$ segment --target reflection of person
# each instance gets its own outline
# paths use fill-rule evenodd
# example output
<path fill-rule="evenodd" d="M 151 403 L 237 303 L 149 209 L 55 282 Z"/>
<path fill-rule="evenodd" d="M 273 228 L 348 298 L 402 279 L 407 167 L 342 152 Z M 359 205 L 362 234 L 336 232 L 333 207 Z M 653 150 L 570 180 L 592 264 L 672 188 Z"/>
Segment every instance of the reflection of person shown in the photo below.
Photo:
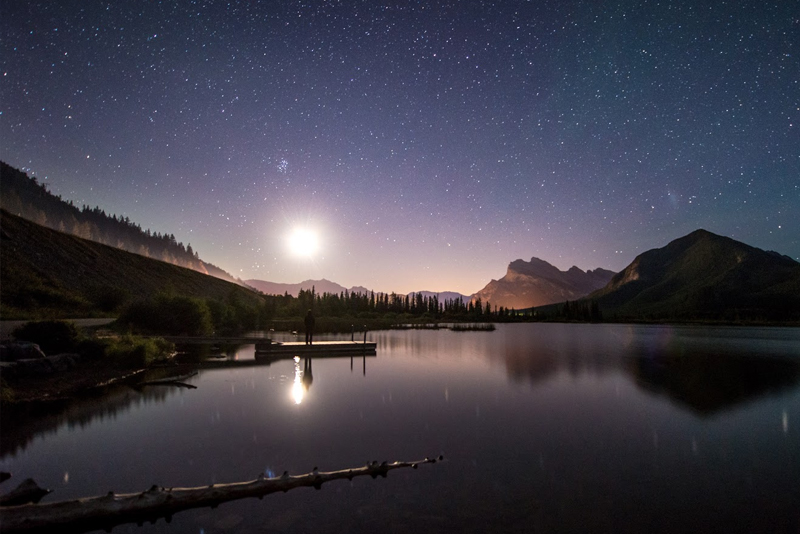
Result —
<path fill-rule="evenodd" d="M 312 385 L 313 379 L 312 365 L 312 361 L 311 357 L 307 357 L 304 362 L 304 369 L 302 379 L 302 383 L 305 390 L 308 391 Z"/>
<path fill-rule="evenodd" d="M 313 334 L 315 319 L 311 310 L 309 309 L 304 319 L 306 336 L 305 337 L 305 341 L 307 345 L 311 345 L 313 342 Z"/>

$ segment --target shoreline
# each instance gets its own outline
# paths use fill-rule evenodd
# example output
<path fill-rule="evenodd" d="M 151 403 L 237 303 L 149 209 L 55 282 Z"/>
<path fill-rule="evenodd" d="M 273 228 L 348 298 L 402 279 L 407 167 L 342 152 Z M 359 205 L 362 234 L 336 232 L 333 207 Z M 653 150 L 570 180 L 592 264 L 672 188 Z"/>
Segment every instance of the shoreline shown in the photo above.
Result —
<path fill-rule="evenodd" d="M 57 402 L 72 399 L 82 395 L 89 394 L 94 390 L 123 382 L 131 378 L 145 373 L 149 368 L 120 369 L 108 366 L 99 367 L 84 364 L 72 369 L 52 375 L 16 378 L 8 380 L 3 379 L 3 389 L 9 388 L 11 398 L 6 398 L 6 392 L 3 392 L 1 405 L 5 406 L 32 403 L 42 403 Z"/>

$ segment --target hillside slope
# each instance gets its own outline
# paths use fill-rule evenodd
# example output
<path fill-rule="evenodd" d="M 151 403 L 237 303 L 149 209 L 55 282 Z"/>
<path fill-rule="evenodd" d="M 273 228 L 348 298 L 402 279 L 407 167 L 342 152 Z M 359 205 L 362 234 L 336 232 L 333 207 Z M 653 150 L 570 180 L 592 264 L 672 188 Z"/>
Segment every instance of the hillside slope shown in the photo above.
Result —
<path fill-rule="evenodd" d="M 37 179 L 0 161 L 0 207 L 12 214 L 49 228 L 148 257 L 185 267 L 226 280 L 240 283 L 233 276 L 212 264 L 203 261 L 190 245 L 184 246 L 171 234 L 152 233 L 129 219 L 106 213 L 98 207 L 84 206 L 80 209 L 49 191 L 46 185 L 38 183 Z"/>
<path fill-rule="evenodd" d="M 137 299 L 150 297 L 160 292 L 172 292 L 181 295 L 222 300 L 236 298 L 254 304 L 261 304 L 263 300 L 257 293 L 232 283 L 188 269 L 52 230 L 0 210 L 0 315 L 3 319 L 53 317 L 70 317 L 98 315 L 114 315 L 120 306 Z"/>
<path fill-rule="evenodd" d="M 611 279 L 607 286 L 591 294 L 588 298 L 597 300 L 606 319 L 610 312 L 618 318 L 754 320 L 800 320 L 800 263 L 774 252 L 768 252 L 704 230 L 698 230 L 686 236 L 675 240 L 662 248 L 650 250 L 636 257 L 630 265 Z"/>

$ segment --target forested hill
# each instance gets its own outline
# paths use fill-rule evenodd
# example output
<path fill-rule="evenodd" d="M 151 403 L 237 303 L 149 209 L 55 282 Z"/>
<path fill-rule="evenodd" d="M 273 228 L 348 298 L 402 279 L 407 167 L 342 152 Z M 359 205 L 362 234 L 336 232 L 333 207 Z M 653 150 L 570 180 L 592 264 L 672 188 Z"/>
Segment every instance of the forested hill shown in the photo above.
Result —
<path fill-rule="evenodd" d="M 98 207 L 91 208 L 87 206 L 78 207 L 49 192 L 45 184 L 38 183 L 37 179 L 0 161 L 0 208 L 46 227 L 144 256 L 187 268 L 226 280 L 242 284 L 224 270 L 201 260 L 191 246 L 178 242 L 173 234 L 153 233 L 127 218 L 107 214 Z"/>
<path fill-rule="evenodd" d="M 5 319 L 36 319 L 70 317 L 116 317 L 138 303 L 157 300 L 160 296 L 199 299 L 209 305 L 216 325 L 239 317 L 242 325 L 256 318 L 264 303 L 264 298 L 251 289 L 188 269 L 53 230 L 0 210 L 0 281 L 2 288 L 0 315 Z M 194 313 L 184 309 L 181 313 Z"/>

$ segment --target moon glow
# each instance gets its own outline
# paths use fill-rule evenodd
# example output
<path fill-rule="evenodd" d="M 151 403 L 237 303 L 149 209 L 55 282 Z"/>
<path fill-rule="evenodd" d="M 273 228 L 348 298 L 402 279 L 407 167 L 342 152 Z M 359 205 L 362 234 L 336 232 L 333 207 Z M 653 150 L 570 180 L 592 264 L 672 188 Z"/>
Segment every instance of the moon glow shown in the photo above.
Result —
<path fill-rule="evenodd" d="M 289 248 L 293 255 L 308 258 L 313 256 L 319 250 L 319 238 L 315 232 L 311 230 L 303 228 L 298 228 L 293 230 L 289 238 Z"/>

